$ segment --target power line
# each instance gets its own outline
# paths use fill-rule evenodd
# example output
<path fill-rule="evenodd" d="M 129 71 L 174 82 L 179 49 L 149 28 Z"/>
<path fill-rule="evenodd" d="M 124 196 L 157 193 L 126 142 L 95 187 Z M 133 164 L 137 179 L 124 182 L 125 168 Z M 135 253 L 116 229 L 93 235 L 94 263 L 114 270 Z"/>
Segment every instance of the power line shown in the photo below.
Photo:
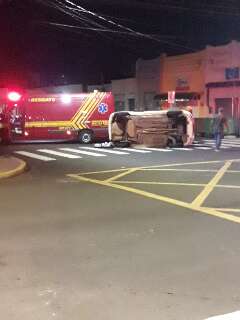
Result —
<path fill-rule="evenodd" d="M 61 6 L 61 11 L 74 16 L 77 17 L 77 20 L 82 20 L 82 13 L 88 14 L 89 15 L 104 22 L 105 23 L 110 25 L 118 29 L 122 30 L 138 37 L 161 43 L 166 44 L 169 46 L 174 47 L 183 48 L 188 50 L 195 51 L 195 49 L 176 43 L 176 42 L 164 40 L 157 36 L 153 36 L 149 34 L 143 33 L 123 25 L 119 23 L 117 23 L 105 17 L 83 7 L 77 4 L 70 0 L 63 0 L 66 4 L 63 9 Z M 68 9 L 78 9 L 78 14 L 75 13 L 74 15 L 65 10 Z M 52 1 L 46 1 L 51 5 Z M 60 7 L 59 6 L 55 7 L 56 9 Z M 91 21 L 87 20 L 92 25 Z M 103 29 L 107 29 L 103 26 L 102 24 Z M 54 0 L 57 1 L 59 4 L 59 0 Z M 63 5 L 62 1 L 60 5 Z M 70 4 L 70 8 L 69 7 Z"/>

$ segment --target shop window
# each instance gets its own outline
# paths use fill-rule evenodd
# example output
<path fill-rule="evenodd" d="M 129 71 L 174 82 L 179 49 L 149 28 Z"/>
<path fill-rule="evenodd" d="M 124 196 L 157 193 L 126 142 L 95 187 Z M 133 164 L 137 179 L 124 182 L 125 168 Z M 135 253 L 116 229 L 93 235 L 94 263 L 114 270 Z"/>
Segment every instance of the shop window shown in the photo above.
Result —
<path fill-rule="evenodd" d="M 124 101 L 115 101 L 115 111 L 124 111 L 125 109 L 125 105 Z"/>
<path fill-rule="evenodd" d="M 134 98 L 130 98 L 129 100 L 128 98 L 128 105 L 129 111 L 134 111 L 135 109 L 135 99 Z"/>
<path fill-rule="evenodd" d="M 154 102 L 154 98 L 156 94 L 155 92 L 148 92 L 144 93 L 144 110 L 154 110 L 154 106 L 155 106 Z"/>
<path fill-rule="evenodd" d="M 125 110 L 125 95 L 123 94 L 119 94 L 115 95 L 115 110 L 117 111 L 121 111 Z"/>
<path fill-rule="evenodd" d="M 233 115 L 233 103 L 232 98 L 217 98 L 215 101 L 216 109 L 216 113 L 218 112 L 219 108 L 223 108 L 224 109 L 224 113 L 226 117 L 232 117 Z"/>

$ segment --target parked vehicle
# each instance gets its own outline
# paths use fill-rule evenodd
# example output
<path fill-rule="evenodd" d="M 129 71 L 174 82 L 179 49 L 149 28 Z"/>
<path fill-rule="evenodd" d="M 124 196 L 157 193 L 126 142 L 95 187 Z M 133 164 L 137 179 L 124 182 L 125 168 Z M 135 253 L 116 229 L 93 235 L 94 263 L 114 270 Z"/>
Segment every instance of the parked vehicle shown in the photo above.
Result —
<path fill-rule="evenodd" d="M 21 94 L 17 92 L 9 92 L 1 90 L 0 95 L 0 133 L 3 141 L 8 143 L 19 142 L 29 142 L 40 141 L 44 142 L 57 141 L 78 141 L 82 143 L 90 143 L 94 140 L 106 140 L 108 137 L 108 120 L 111 113 L 114 112 L 114 100 L 111 93 L 95 91 L 91 93 L 75 94 L 45 94 L 35 95 Z"/>
<path fill-rule="evenodd" d="M 194 140 L 194 123 L 192 114 L 185 110 L 161 110 L 163 111 L 126 112 L 116 112 L 111 115 L 109 121 L 109 140 L 116 144 L 120 143 L 141 144 L 149 146 L 159 146 L 163 147 L 170 146 L 187 146 L 192 144 Z"/>

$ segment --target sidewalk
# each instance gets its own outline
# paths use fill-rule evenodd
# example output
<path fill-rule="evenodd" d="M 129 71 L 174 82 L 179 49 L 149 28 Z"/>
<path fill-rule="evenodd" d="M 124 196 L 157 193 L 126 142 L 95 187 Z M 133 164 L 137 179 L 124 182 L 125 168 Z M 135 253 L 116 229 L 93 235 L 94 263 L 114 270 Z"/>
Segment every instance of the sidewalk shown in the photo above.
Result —
<path fill-rule="evenodd" d="M 25 171 L 26 167 L 26 163 L 24 161 L 14 157 L 0 156 L 0 179 L 5 178 L 12 177 L 17 175 Z"/>

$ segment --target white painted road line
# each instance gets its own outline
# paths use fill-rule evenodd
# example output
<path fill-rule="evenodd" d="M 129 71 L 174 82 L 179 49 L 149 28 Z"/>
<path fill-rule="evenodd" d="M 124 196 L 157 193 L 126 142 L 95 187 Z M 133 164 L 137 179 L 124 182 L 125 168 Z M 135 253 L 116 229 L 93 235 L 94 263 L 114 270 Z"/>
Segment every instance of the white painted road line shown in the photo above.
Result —
<path fill-rule="evenodd" d="M 233 141 L 225 140 L 224 138 L 223 142 L 227 144 L 233 144 L 240 145 L 240 141 Z"/>
<path fill-rule="evenodd" d="M 171 152 L 173 151 L 169 149 L 159 148 L 151 148 L 145 147 L 140 149 L 143 150 L 154 151 L 163 152 Z"/>
<path fill-rule="evenodd" d="M 139 149 L 131 148 L 127 148 L 127 151 L 131 152 L 140 153 L 151 153 L 151 151 Z M 114 150 L 124 150 L 121 148 L 114 148 Z"/>
<path fill-rule="evenodd" d="M 60 148 L 59 150 L 70 152 L 80 154 L 87 155 L 95 157 L 104 157 L 107 155 L 91 152 L 82 150 L 70 148 Z"/>
<path fill-rule="evenodd" d="M 99 148 L 99 149 L 97 148 L 95 149 L 91 147 L 80 147 L 80 149 L 84 149 L 92 151 L 95 150 L 97 150 L 97 152 L 100 152 L 120 155 L 129 155 L 129 153 L 120 151 L 116 151 L 107 149 L 102 148 L 104 149 Z"/>
<path fill-rule="evenodd" d="M 181 151 L 192 151 L 195 149 L 191 148 L 184 148 L 178 147 L 180 148 L 171 148 L 172 150 Z"/>
<path fill-rule="evenodd" d="M 226 144 L 222 143 L 221 148 L 224 149 L 230 149 L 234 146 L 228 145 L 224 145 Z M 215 147 L 215 143 L 213 142 L 209 143 L 206 143 L 206 147 L 207 146 Z"/>
<path fill-rule="evenodd" d="M 240 311 L 237 311 L 235 312 L 223 315 L 211 317 L 204 320 L 240 320 Z"/>
<path fill-rule="evenodd" d="M 47 162 L 50 161 L 55 161 L 56 159 L 48 157 L 33 153 L 25 151 L 16 151 L 13 153 L 19 154 L 17 155 L 21 155 L 31 158 L 36 159 Z"/>
<path fill-rule="evenodd" d="M 230 144 L 222 143 L 222 147 L 223 146 L 227 148 L 240 148 L 240 145 L 236 145 Z M 210 142 L 212 143 L 206 143 L 206 145 L 210 145 L 214 146 L 216 144 L 214 143 Z"/>
<path fill-rule="evenodd" d="M 38 149 L 37 151 L 49 154 L 54 155 L 61 157 L 72 159 L 77 159 L 82 158 L 82 157 L 74 155 L 68 154 L 61 152 L 53 150 L 45 149 Z"/>
<path fill-rule="evenodd" d="M 227 145 L 234 146 L 232 145 L 240 147 L 240 142 L 238 141 L 230 141 L 222 140 L 222 143 Z M 204 143 L 211 143 L 211 144 L 216 142 L 213 140 L 204 140 Z"/>
<path fill-rule="evenodd" d="M 204 147 L 200 146 L 199 148 L 199 146 L 195 146 L 194 149 L 196 150 L 200 149 L 198 150 L 212 150 L 212 147 Z"/>

